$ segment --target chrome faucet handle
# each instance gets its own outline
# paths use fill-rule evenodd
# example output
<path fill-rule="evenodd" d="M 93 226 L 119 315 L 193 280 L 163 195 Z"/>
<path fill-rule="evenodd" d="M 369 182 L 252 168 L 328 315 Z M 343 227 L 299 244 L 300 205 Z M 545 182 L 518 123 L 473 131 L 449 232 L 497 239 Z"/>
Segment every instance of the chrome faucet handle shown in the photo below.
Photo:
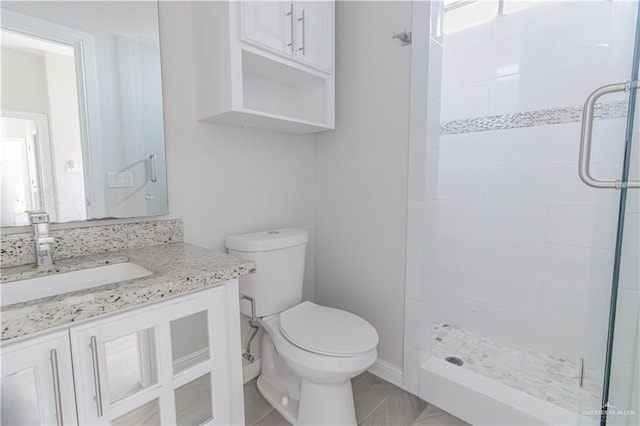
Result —
<path fill-rule="evenodd" d="M 49 214 L 43 211 L 27 211 L 31 225 L 32 224 L 49 223 L 50 219 Z"/>

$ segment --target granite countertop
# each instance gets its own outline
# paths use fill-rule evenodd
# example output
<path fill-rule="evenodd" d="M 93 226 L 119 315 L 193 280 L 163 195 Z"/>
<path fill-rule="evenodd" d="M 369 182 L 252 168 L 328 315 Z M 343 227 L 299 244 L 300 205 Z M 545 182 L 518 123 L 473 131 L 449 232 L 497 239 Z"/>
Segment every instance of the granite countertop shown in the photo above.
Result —
<path fill-rule="evenodd" d="M 2 327 L 1 340 L 3 341 L 80 321 L 100 315 L 159 301 L 175 296 L 221 284 L 228 280 L 256 272 L 254 262 L 184 243 L 173 243 L 72 258 L 58 261 L 51 268 L 37 269 L 30 265 L 17 266 L 1 269 L 1 284 L 19 280 L 84 269 L 116 263 L 133 262 L 154 273 L 144 277 L 5 306 L 0 309 Z"/>

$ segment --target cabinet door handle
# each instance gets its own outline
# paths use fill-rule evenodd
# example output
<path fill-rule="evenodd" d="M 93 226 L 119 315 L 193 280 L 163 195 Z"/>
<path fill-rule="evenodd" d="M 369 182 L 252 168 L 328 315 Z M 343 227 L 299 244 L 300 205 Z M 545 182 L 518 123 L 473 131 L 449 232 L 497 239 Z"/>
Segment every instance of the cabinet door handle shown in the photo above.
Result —
<path fill-rule="evenodd" d="M 290 17 L 291 37 L 291 41 L 287 45 L 287 47 L 291 47 L 292 52 L 294 49 L 294 32 L 295 28 L 294 23 L 293 2 L 290 5 L 290 11 L 285 15 Z"/>
<path fill-rule="evenodd" d="M 53 382 L 54 397 L 56 410 L 56 420 L 57 426 L 62 426 L 63 424 L 62 404 L 61 397 L 60 385 L 59 374 L 58 366 L 57 353 L 56 349 L 51 349 L 50 354 L 50 358 L 52 374 Z"/>
<path fill-rule="evenodd" d="M 306 55 L 305 50 L 305 37 L 306 39 L 305 32 L 305 12 L 306 11 L 302 10 L 302 14 L 298 21 L 303 23 L 302 24 L 302 46 L 297 50 L 302 51 L 302 55 Z"/>
<path fill-rule="evenodd" d="M 92 355 L 92 360 L 94 380 L 95 393 L 95 397 L 97 409 L 97 417 L 99 418 L 103 416 L 102 398 L 100 378 L 98 358 L 98 350 L 96 338 L 95 336 L 91 336 L 90 340 L 90 344 Z"/>

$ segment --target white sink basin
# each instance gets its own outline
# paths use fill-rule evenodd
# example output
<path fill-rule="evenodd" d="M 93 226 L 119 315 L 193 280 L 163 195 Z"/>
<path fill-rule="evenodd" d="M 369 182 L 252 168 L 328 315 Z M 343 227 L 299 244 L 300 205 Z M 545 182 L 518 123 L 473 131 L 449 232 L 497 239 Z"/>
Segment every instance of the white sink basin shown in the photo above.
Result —
<path fill-rule="evenodd" d="M 0 284 L 1 305 L 3 306 L 80 290 L 151 275 L 150 271 L 134 263 L 126 262 L 85 269 L 76 271 L 55 274 Z"/>

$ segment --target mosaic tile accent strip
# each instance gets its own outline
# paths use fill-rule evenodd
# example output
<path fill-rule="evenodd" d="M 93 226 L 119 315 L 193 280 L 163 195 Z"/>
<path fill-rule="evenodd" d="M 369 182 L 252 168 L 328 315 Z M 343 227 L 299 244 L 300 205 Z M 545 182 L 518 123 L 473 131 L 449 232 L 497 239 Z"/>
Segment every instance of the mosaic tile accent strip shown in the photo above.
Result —
<path fill-rule="evenodd" d="M 508 129 L 580 122 L 582 118 L 583 105 L 570 107 L 547 109 L 490 116 L 477 118 L 449 121 L 441 124 L 440 135 L 447 135 Z M 596 120 L 605 119 L 623 118 L 627 116 L 628 108 L 628 101 L 613 102 L 596 104 L 594 116 Z"/>
<path fill-rule="evenodd" d="M 168 219 L 166 220 L 150 220 L 137 222 L 106 225 L 101 225 L 53 230 L 52 233 L 55 240 L 54 251 L 54 259 L 57 260 L 75 257 L 116 251 L 184 241 L 183 230 L 183 224 L 181 219 Z M 35 258 L 32 235 L 31 233 L 0 235 L 0 264 L 3 268 L 34 263 Z"/>
<path fill-rule="evenodd" d="M 433 340 L 432 355 L 442 359 L 453 356 L 463 360 L 462 367 L 569 410 L 577 412 L 582 403 L 595 409 L 599 408 L 602 376 L 595 371 L 586 370 L 583 389 L 579 388 L 579 365 L 576 361 L 559 358 L 521 346 L 508 344 L 460 327 L 436 322 L 433 326 Z"/>

